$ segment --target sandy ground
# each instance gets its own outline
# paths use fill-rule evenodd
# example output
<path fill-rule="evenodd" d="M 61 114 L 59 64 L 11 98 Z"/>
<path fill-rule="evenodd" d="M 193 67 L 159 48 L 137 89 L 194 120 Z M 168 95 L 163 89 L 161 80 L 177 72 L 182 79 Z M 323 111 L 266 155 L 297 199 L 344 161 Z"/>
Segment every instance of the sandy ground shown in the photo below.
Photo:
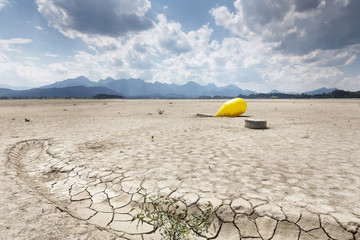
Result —
<path fill-rule="evenodd" d="M 106 195 L 103 200 L 109 200 L 112 208 L 111 198 L 108 192 L 110 182 L 115 186 L 117 178 L 123 192 L 133 195 L 139 185 L 151 192 L 159 192 L 185 201 L 187 207 L 208 200 L 223 208 L 217 215 L 223 227 L 215 234 L 218 239 L 230 239 L 225 232 L 238 231 L 237 235 L 231 234 L 234 239 L 250 237 L 257 239 L 360 239 L 360 100 L 349 99 L 337 100 L 247 100 L 248 109 L 242 118 L 195 118 L 196 113 L 215 114 L 224 101 L 220 100 L 0 100 L 0 239 L 146 239 L 146 235 L 132 235 L 114 225 L 114 215 L 104 224 L 108 212 L 100 209 L 103 205 L 95 205 L 101 197 L 86 187 L 92 174 L 103 183 Z M 78 189 L 85 188 L 91 199 L 91 210 L 99 219 L 81 216 L 78 208 L 73 208 L 75 185 Z M 244 120 L 249 117 L 267 120 L 269 129 L 264 130 L 252 130 L 244 127 Z M 267 216 L 277 222 L 268 238 L 260 230 L 260 217 Z M 292 223 L 296 229 L 295 237 L 281 238 L 282 224 Z M 250 223 L 256 225 L 257 233 L 253 236 L 238 225 Z M 307 227 L 310 221 L 315 221 L 316 227 Z M 112 175 L 111 181 L 106 182 L 104 177 Z M 245 214 L 248 219 L 244 222 L 239 218 Z M 317 238 L 304 237 L 312 232 Z M 64 189 L 67 185 L 69 190 L 64 196 Z M 66 172 L 61 170 L 65 166 L 70 167 Z M 226 215 L 228 211 L 231 216 L 230 221 Z M 71 178 L 72 185 L 65 183 Z M 62 173 L 67 174 L 65 182 Z"/>

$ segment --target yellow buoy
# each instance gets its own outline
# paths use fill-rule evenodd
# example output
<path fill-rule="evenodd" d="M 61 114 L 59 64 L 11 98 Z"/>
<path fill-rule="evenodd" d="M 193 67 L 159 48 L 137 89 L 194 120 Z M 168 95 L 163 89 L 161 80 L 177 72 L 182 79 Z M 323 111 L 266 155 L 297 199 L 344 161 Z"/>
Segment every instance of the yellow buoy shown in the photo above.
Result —
<path fill-rule="evenodd" d="M 215 117 L 235 117 L 239 116 L 245 112 L 247 108 L 247 103 L 241 98 L 235 98 L 225 102 L 215 115 Z"/>

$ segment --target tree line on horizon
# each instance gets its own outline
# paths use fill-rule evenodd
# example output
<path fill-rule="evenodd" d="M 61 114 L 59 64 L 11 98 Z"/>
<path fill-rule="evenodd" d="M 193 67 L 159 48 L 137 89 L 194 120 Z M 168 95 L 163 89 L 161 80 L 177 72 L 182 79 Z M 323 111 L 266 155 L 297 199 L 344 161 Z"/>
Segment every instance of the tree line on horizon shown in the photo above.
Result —
<path fill-rule="evenodd" d="M 303 94 L 297 94 L 277 93 L 261 93 L 246 95 L 248 96 L 242 95 L 237 96 L 241 98 L 252 99 L 307 99 L 314 98 L 318 99 L 327 98 L 360 98 L 360 91 L 356 92 L 342 90 L 337 89 L 329 93 L 315 94 L 311 95 L 302 93 Z"/>
<path fill-rule="evenodd" d="M 360 91 L 354 92 L 337 89 L 329 93 L 315 94 L 307 94 L 303 93 L 299 94 L 279 93 L 260 93 L 245 95 L 239 94 L 241 95 L 235 96 L 237 97 L 245 99 L 320 99 L 341 98 L 360 98 Z M 227 99 L 230 97 L 220 96 L 201 96 L 198 98 L 203 99 Z"/>

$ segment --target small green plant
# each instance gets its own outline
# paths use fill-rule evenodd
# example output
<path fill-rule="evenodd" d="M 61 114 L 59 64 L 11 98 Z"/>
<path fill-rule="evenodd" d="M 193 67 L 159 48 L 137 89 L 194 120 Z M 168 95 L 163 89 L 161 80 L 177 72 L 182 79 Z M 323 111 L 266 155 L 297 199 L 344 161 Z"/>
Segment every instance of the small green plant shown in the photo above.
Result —
<path fill-rule="evenodd" d="M 157 109 L 158 114 L 161 115 L 165 112 L 163 109 Z"/>
<path fill-rule="evenodd" d="M 133 217 L 133 221 L 138 220 L 138 225 L 140 224 L 147 223 L 153 225 L 154 232 L 159 230 L 162 240 L 189 240 L 190 235 L 197 236 L 208 231 L 211 224 L 211 217 L 214 213 L 213 205 L 209 201 L 204 210 L 198 212 L 200 213 L 187 214 L 186 209 L 180 209 L 179 200 L 173 199 L 167 196 L 159 195 L 150 195 L 146 193 L 144 195 L 143 202 L 140 206 L 140 211 Z M 140 190 L 144 190 L 142 187 Z"/>
<path fill-rule="evenodd" d="M 30 122 L 30 119 L 25 118 L 24 121 L 26 122 Z"/>

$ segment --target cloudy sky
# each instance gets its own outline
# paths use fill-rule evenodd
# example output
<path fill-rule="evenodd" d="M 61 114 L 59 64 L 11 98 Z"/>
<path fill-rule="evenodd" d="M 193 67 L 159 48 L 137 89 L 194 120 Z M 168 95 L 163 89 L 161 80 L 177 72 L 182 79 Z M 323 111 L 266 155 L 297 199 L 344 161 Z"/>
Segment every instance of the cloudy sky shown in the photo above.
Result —
<path fill-rule="evenodd" d="M 83 75 L 94 81 L 110 77 L 115 79 L 126 78 L 140 78 L 149 82 L 161 82 L 183 84 L 189 81 L 194 81 L 202 85 L 214 83 L 220 86 L 234 84 L 241 88 L 264 92 L 276 89 L 283 91 L 306 91 L 324 87 L 335 87 L 346 90 L 360 91 L 360 0 L 177 0 L 0 0 L 0 87 L 37 87 L 58 81 Z"/>

